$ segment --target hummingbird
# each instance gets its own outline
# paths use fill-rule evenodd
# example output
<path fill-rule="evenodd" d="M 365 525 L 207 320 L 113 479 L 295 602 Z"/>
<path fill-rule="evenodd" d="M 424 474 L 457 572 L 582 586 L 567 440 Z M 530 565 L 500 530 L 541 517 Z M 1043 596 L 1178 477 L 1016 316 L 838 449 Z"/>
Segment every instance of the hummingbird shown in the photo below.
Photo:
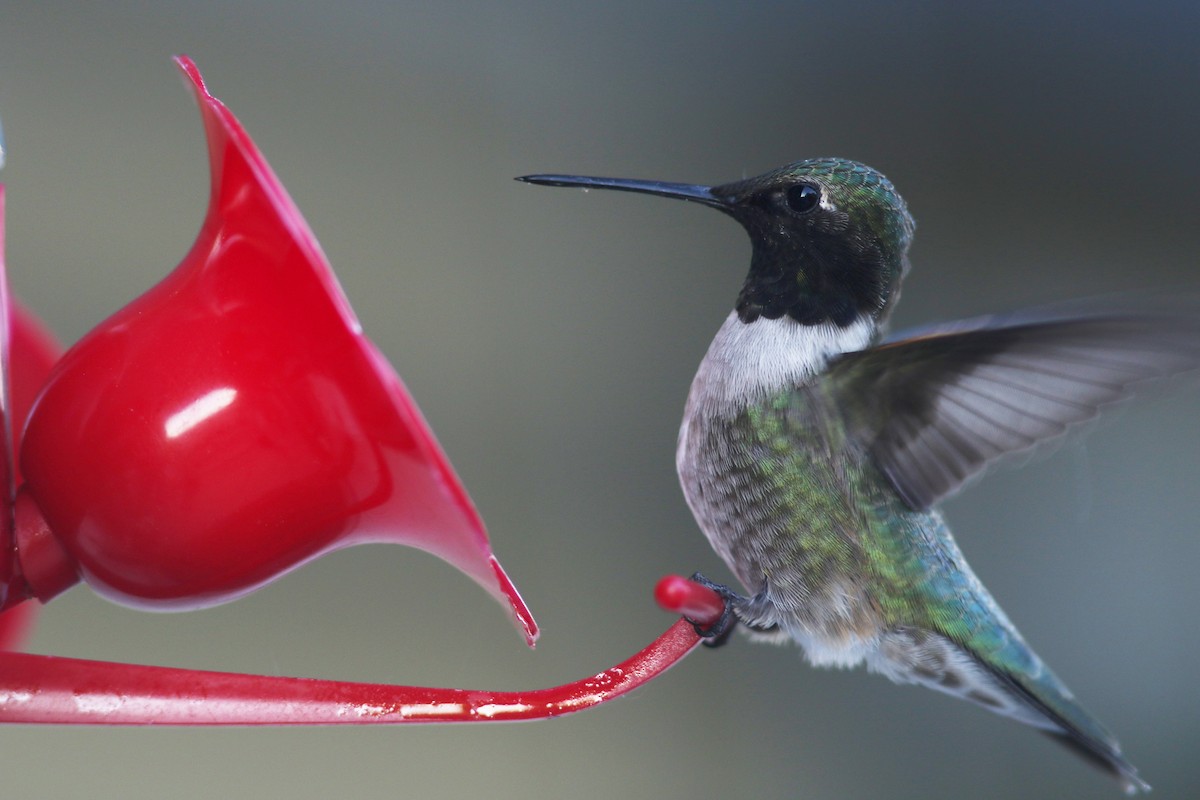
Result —
<path fill-rule="evenodd" d="M 1128 794 L 1149 789 L 1110 732 L 1086 711 L 1025 641 L 967 564 L 937 505 L 995 462 L 1055 439 L 1145 382 L 1200 366 L 1200 324 L 1185 312 L 1120 307 L 1096 302 L 956 322 L 884 339 L 886 324 L 899 296 L 915 226 L 906 204 L 887 177 L 850 159 L 806 159 L 751 178 L 716 186 L 549 174 L 517 178 L 532 184 L 628 191 L 684 200 L 719 210 L 741 224 L 752 242 L 750 267 L 734 307 L 714 337 L 691 386 L 678 439 L 676 465 L 686 500 L 707 540 L 745 587 L 746 595 L 709 582 L 725 599 L 730 618 L 701 633 L 722 639 L 738 622 L 759 639 L 797 642 L 814 666 L 865 667 L 898 683 L 924 685 L 1042 730 L 1118 779 Z"/>

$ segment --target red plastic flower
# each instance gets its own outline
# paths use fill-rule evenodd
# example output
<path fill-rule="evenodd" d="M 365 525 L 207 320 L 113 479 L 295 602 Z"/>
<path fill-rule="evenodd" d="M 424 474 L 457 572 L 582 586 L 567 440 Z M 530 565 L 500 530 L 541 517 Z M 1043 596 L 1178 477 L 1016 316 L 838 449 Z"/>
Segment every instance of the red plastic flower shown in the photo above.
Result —
<path fill-rule="evenodd" d="M 4 420 L 11 428 L 15 442 L 19 443 L 22 430 L 37 394 L 62 350 L 57 341 L 30 312 L 7 297 L 7 284 L 4 277 L 4 190 L 0 184 L 0 314 L 7 318 L 7 324 L 0 327 L 9 334 L 0 345 L 8 354 L 2 359 L 8 366 L 8 403 Z M 0 651 L 17 647 L 32 624 L 35 614 L 35 605 L 23 604 L 0 613 Z M 15 561 L 15 550 L 12 544 L 11 493 L 3 493 L 0 507 L 5 510 L 0 516 L 0 544 L 5 545 L 0 552 L 0 606 L 2 606 L 9 572 Z M 12 452 L 4 450 L 0 463 L 4 464 L 5 476 L 0 485 L 8 486 L 7 475 L 12 474 L 14 486 L 23 479 L 16 464 L 12 462 Z"/>
<path fill-rule="evenodd" d="M 19 452 L 25 482 L 13 500 L 13 479 L 0 483 L 0 497 L 9 504 L 0 533 L 0 609 L 33 596 L 45 602 L 81 579 L 112 600 L 139 607 L 185 609 L 233 600 L 322 554 L 354 544 L 388 542 L 423 548 L 461 569 L 508 607 L 531 647 L 538 633 L 531 615 L 493 555 L 483 524 L 424 419 L 392 368 L 363 333 L 311 231 L 266 162 L 234 116 L 208 92 L 194 63 L 182 56 L 176 60 L 196 94 L 207 134 L 212 178 L 210 210 L 193 249 L 166 279 L 90 332 L 55 364 L 31 414 Z M 0 721 L 127 724 L 281 724 L 515 720 L 556 716 L 607 701 L 657 676 L 699 643 L 691 622 L 681 621 L 637 656 L 589 678 L 552 689 L 501 693 L 248 676 L 0 653 Z M 721 601 L 710 590 L 673 578 L 660 587 L 660 603 L 705 625 L 720 615 Z M 41 348 L 41 372 L 19 373 L 37 347 L 14 340 L 13 360 L 3 336 L 4 377 L 18 379 L 24 391 L 41 382 L 54 350 Z M 12 317 L 4 281 L 0 279 L 0 317 Z M 6 442 L 6 477 L 15 476 L 11 443 Z"/>
<path fill-rule="evenodd" d="M 18 536 L 18 551 L 33 595 L 46 600 L 83 577 L 95 590 L 119 602 L 140 607 L 187 609 L 232 600 L 331 550 L 362 543 L 393 542 L 425 549 L 464 571 L 508 607 L 532 646 L 537 624 L 492 553 L 482 521 L 413 400 L 389 364 L 364 334 L 307 224 L 241 125 L 206 89 L 193 62 L 181 57 L 178 63 L 195 92 L 207 134 L 212 180 L 209 212 L 196 242 L 181 264 L 163 281 L 91 331 L 58 362 L 30 418 L 19 458 L 27 481 L 18 500 L 20 519 L 41 514 L 52 537 Z"/>

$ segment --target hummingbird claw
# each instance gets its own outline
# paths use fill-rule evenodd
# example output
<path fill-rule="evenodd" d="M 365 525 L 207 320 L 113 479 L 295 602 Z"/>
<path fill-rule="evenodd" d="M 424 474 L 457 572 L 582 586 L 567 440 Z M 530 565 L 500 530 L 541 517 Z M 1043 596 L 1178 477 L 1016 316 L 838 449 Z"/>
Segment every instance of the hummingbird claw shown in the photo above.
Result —
<path fill-rule="evenodd" d="M 736 627 L 738 620 L 734 612 L 734 601 L 745 599 L 725 585 L 716 583 L 707 578 L 699 571 L 690 576 L 690 580 L 712 590 L 724 600 L 724 609 L 720 617 L 713 623 L 705 625 L 685 617 L 693 626 L 697 634 L 704 639 L 704 645 L 708 647 L 719 647 L 725 644 Z"/>

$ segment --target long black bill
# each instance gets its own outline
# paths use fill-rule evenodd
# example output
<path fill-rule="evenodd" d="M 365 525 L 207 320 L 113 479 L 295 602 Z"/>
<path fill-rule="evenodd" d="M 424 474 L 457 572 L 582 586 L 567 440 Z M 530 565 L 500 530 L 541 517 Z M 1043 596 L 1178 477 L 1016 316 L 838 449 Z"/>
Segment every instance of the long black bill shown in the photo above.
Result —
<path fill-rule="evenodd" d="M 726 209 L 727 202 L 712 194 L 711 187 L 702 185 L 582 176 L 540 174 L 519 177 L 515 180 L 538 185 L 581 188 L 586 189 L 605 189 L 647 194 L 699 203 L 719 209 Z"/>

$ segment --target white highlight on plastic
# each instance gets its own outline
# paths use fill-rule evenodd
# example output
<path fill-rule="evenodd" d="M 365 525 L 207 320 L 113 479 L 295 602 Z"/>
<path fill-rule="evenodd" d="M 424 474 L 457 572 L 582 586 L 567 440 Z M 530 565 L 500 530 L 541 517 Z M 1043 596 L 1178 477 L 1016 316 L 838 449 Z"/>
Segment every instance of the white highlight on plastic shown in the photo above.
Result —
<path fill-rule="evenodd" d="M 463 703 L 426 703 L 424 704 L 405 704 L 400 706 L 399 711 L 402 718 L 417 717 L 448 716 L 460 716 L 466 712 Z"/>
<path fill-rule="evenodd" d="M 94 694 L 79 694 L 72 697 L 73 702 L 78 712 L 90 715 L 105 716 L 119 711 L 124 706 L 124 701 L 121 696 L 109 695 L 102 693 Z"/>
<path fill-rule="evenodd" d="M 195 400 L 168 418 L 165 424 L 165 433 L 168 438 L 177 438 L 231 405 L 236 398 L 237 389 L 226 387 L 213 390 Z"/>
<path fill-rule="evenodd" d="M 489 719 L 526 712 L 534 708 L 532 705 L 521 703 L 501 703 L 499 704 L 484 704 L 472 710 L 475 715 Z"/>

